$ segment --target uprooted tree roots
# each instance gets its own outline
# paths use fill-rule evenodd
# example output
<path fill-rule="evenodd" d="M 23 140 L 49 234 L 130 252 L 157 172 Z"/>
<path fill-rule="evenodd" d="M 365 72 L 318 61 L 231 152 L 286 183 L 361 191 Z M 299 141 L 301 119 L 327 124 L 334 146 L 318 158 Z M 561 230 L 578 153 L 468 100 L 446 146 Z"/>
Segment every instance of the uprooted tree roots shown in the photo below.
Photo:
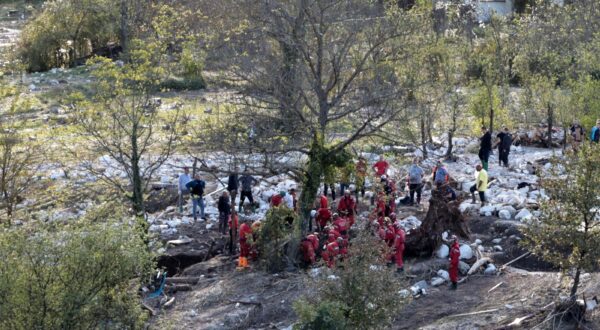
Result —
<path fill-rule="evenodd" d="M 460 201 L 447 202 L 444 198 L 437 190 L 433 190 L 428 212 L 420 227 L 407 235 L 405 246 L 405 255 L 410 256 L 431 256 L 434 252 L 442 243 L 442 233 L 447 232 L 452 235 L 453 234 L 463 238 L 469 238 L 470 230 L 466 221 L 459 209 Z"/>

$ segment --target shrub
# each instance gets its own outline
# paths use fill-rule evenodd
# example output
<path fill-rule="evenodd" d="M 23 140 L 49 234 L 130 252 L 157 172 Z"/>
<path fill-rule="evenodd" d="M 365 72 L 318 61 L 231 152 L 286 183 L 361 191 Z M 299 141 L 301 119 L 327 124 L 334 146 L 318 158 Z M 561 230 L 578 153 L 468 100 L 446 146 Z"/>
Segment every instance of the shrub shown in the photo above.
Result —
<path fill-rule="evenodd" d="M 66 225 L 37 225 L 34 234 L 25 229 L 8 229 L 0 234 L 0 321 L 0 329 L 61 329 L 84 328 L 143 328 L 145 320 L 136 292 L 139 287 L 137 280 L 148 273 L 152 266 L 151 257 L 142 239 L 128 222 L 121 222 L 126 216 L 113 205 L 104 205 L 74 223 Z"/>
<path fill-rule="evenodd" d="M 319 278 L 315 284 L 317 288 L 316 294 L 311 297 L 304 297 L 294 304 L 294 308 L 299 317 L 299 322 L 295 328 L 299 329 L 376 329 L 390 327 L 394 318 L 406 301 L 398 295 L 402 282 L 391 268 L 386 267 L 386 262 L 382 253 L 387 247 L 382 241 L 366 232 L 362 232 L 351 243 L 349 250 L 349 256 L 334 272 L 336 278 L 332 279 L 328 277 Z M 344 322 L 339 321 L 342 314 Z M 336 328 L 331 324 L 338 324 Z"/>
<path fill-rule="evenodd" d="M 296 264 L 297 258 L 298 246 L 300 239 L 300 230 L 298 217 L 294 211 L 286 207 L 273 207 L 266 213 L 266 218 L 262 223 L 260 233 L 257 244 L 262 266 L 269 272 L 278 272 L 283 270 L 287 267 Z"/>

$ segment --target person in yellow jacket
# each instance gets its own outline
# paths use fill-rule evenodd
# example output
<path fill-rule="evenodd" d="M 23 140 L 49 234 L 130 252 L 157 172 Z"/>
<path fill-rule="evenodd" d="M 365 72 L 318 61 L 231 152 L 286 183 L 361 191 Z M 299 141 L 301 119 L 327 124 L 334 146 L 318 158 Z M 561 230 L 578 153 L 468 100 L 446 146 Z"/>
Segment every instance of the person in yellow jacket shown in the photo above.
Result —
<path fill-rule="evenodd" d="M 476 203 L 475 191 L 477 191 L 479 195 L 482 206 L 486 203 L 485 194 L 487 189 L 488 181 L 488 177 L 487 170 L 483 169 L 481 165 L 476 165 L 476 183 L 470 189 L 472 197 L 472 203 Z"/>

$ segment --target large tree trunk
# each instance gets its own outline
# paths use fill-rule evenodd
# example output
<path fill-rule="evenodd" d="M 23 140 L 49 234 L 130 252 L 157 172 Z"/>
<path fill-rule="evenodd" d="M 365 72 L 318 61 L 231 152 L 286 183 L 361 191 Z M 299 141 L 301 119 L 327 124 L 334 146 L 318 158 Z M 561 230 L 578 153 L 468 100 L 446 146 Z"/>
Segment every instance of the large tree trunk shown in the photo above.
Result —
<path fill-rule="evenodd" d="M 493 96 L 493 91 L 491 86 L 487 86 L 488 97 L 489 105 L 489 116 L 490 126 L 489 131 L 492 132 L 494 131 L 494 115 Z"/>
<path fill-rule="evenodd" d="M 323 173 L 323 162 L 321 158 L 323 149 L 322 140 L 319 136 L 315 135 L 308 157 L 309 157 L 303 180 L 303 188 L 300 197 L 300 208 L 302 220 L 301 225 L 302 232 L 304 233 L 310 230 L 315 230 L 309 224 L 311 220 L 310 213 L 314 205 L 319 187 L 321 183 L 321 177 Z"/>
<path fill-rule="evenodd" d="M 119 37 L 119 41 L 124 53 L 126 52 L 128 47 L 129 41 L 129 10 L 127 2 L 129 0 L 120 0 L 120 20 Z"/>
<path fill-rule="evenodd" d="M 460 201 L 447 202 L 437 190 L 433 190 L 428 212 L 420 227 L 407 234 L 405 248 L 405 255 L 409 256 L 430 257 L 442 243 L 442 233 L 447 232 L 451 235 L 456 235 L 463 238 L 469 238 L 470 230 L 466 221 L 459 209 Z"/>

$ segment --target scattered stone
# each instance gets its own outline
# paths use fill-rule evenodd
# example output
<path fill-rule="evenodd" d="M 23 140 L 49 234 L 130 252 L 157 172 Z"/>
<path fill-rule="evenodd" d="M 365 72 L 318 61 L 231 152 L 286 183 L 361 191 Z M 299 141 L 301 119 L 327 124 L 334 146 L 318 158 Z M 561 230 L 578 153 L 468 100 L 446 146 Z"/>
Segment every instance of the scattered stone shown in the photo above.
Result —
<path fill-rule="evenodd" d="M 211 230 L 214 226 L 214 224 L 210 223 L 206 225 L 206 229 L 209 230 Z"/>
<path fill-rule="evenodd" d="M 512 217 L 509 211 L 507 210 L 500 210 L 498 215 L 499 217 L 500 218 L 506 220 L 510 220 Z"/>
<path fill-rule="evenodd" d="M 191 243 L 193 240 L 190 238 L 186 236 L 180 236 L 179 239 L 175 240 L 171 240 L 167 242 L 167 245 L 172 244 L 170 245 L 175 245 L 175 246 L 187 244 Z"/>
<path fill-rule="evenodd" d="M 439 259 L 444 259 L 448 258 L 449 254 L 449 248 L 447 245 L 443 244 L 442 244 L 435 253 L 436 257 L 441 258 Z"/>
<path fill-rule="evenodd" d="M 498 244 L 501 243 L 502 239 L 503 238 L 496 238 L 492 240 L 493 245 L 494 244 Z"/>
<path fill-rule="evenodd" d="M 473 258 L 473 252 L 470 246 L 465 244 L 464 244 L 460 246 L 460 259 L 468 260 L 472 258 Z"/>
<path fill-rule="evenodd" d="M 532 218 L 532 214 L 531 213 L 528 209 L 524 208 L 515 216 L 515 219 L 521 221 L 528 220 Z"/>
<path fill-rule="evenodd" d="M 504 251 L 503 250 L 503 249 L 500 245 L 496 245 L 493 247 L 495 251 L 500 252 Z"/>
<path fill-rule="evenodd" d="M 495 210 L 495 207 L 491 205 L 488 205 L 481 207 L 479 211 L 480 215 L 491 216 Z"/>
<path fill-rule="evenodd" d="M 437 273 L 438 276 L 446 281 L 449 281 L 450 279 L 449 274 L 446 270 L 440 269 Z"/>
<path fill-rule="evenodd" d="M 487 275 L 495 275 L 497 270 L 496 266 L 495 265 L 490 263 L 486 268 L 484 271 L 484 274 Z"/>
<path fill-rule="evenodd" d="M 461 275 L 466 275 L 468 272 L 470 268 L 470 267 L 466 262 L 460 261 L 459 262 L 459 271 Z"/>
<path fill-rule="evenodd" d="M 483 242 L 479 239 L 476 239 L 474 243 L 477 245 L 481 245 L 482 243 Z"/>
<path fill-rule="evenodd" d="M 54 79 L 52 79 L 51 81 L 50 79 L 50 84 L 53 86 L 58 86 L 60 84 L 58 80 Z"/>
<path fill-rule="evenodd" d="M 438 277 L 435 277 L 431 279 L 431 286 L 436 287 L 442 285 L 446 280 L 442 278 Z"/>
<path fill-rule="evenodd" d="M 478 251 L 483 252 L 481 253 L 485 252 L 485 247 L 482 245 L 480 245 L 477 247 Z"/>

